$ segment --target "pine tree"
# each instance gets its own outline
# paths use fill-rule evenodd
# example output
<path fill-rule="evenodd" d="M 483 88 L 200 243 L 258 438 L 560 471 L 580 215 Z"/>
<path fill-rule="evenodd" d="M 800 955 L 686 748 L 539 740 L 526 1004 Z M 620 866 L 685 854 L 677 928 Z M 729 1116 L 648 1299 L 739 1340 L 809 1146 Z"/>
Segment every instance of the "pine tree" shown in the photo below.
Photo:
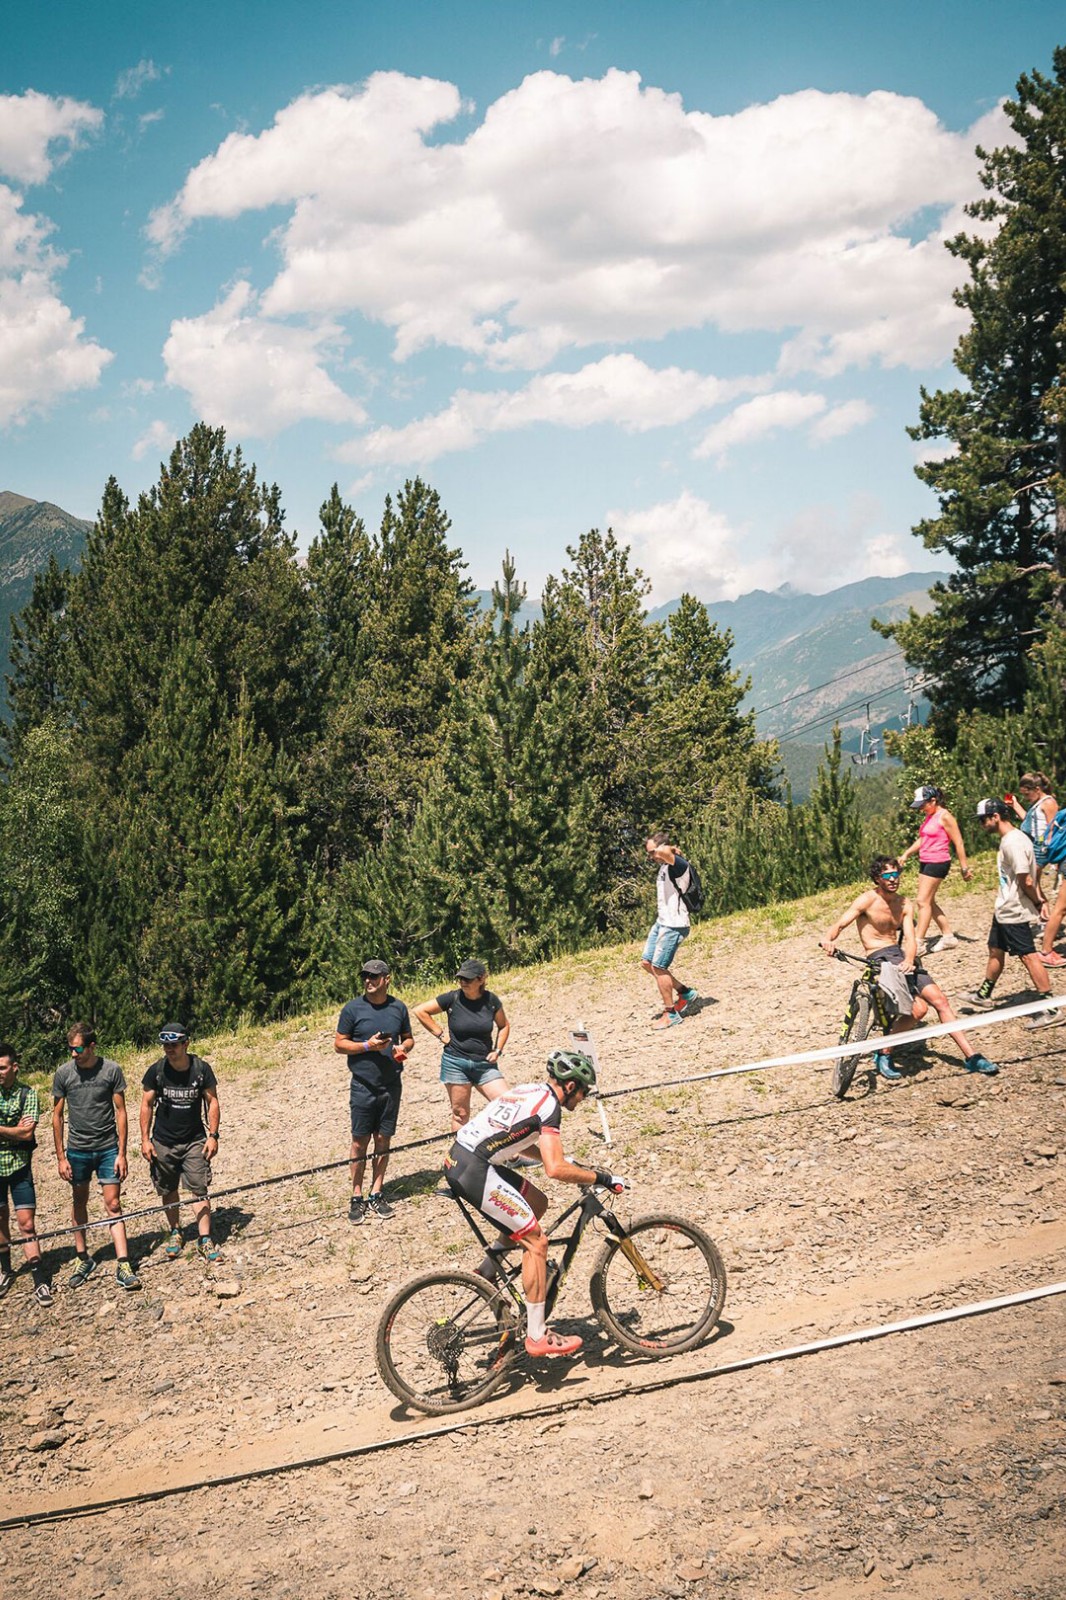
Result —
<path fill-rule="evenodd" d="M 681 835 L 688 822 L 713 801 L 729 805 L 750 791 L 770 799 L 774 793 L 773 775 L 778 763 L 776 744 L 756 739 L 754 713 L 741 713 L 741 703 L 751 684 L 732 671 L 728 662 L 733 636 L 710 622 L 705 605 L 686 593 L 666 624 L 656 664 L 654 703 L 649 722 L 648 751 L 655 768 L 654 815 L 669 819 Z"/>
<path fill-rule="evenodd" d="M 17 749 L 20 739 L 31 729 L 60 714 L 64 703 L 64 666 L 69 646 L 69 631 L 65 615 L 71 576 L 51 555 L 44 569 L 35 574 L 30 602 L 20 614 L 12 619 L 9 658 L 11 671 L 6 679 L 8 703 L 11 715 L 10 725 L 0 720 L 0 734 L 11 751 Z"/>
<path fill-rule="evenodd" d="M 649 587 L 641 571 L 630 568 L 628 548 L 619 545 L 612 531 L 592 529 L 567 553 L 571 563 L 559 579 L 550 576 L 544 590 L 541 621 L 533 628 L 530 680 L 550 715 L 554 782 L 567 787 L 566 816 L 583 815 L 591 831 L 580 841 L 591 867 L 592 903 L 588 909 L 598 930 L 626 927 L 641 899 L 644 874 L 636 851 L 645 834 L 654 785 L 649 776 L 648 718 L 652 703 L 654 667 L 661 629 L 647 624 L 643 602 Z"/>
<path fill-rule="evenodd" d="M 986 197 L 967 207 L 971 217 L 996 229 L 954 237 L 947 247 L 969 268 L 970 280 L 954 297 L 971 318 L 954 354 L 965 387 L 922 395 L 920 420 L 911 437 L 951 446 L 950 453 L 916 469 L 938 496 L 940 513 L 915 529 L 929 549 L 948 552 L 959 571 L 933 588 L 934 610 L 877 630 L 898 640 L 909 660 L 937 682 L 933 718 L 937 731 L 951 739 L 960 715 L 973 709 L 1001 713 L 1020 709 L 1029 681 L 1028 650 L 1041 629 L 1040 613 L 1049 599 L 1061 616 L 1066 603 L 1066 401 L 1066 47 L 1054 52 L 1054 78 L 1024 74 L 1004 111 L 1018 142 L 981 154 Z"/>
<path fill-rule="evenodd" d="M 373 588 L 357 651 L 360 682 L 353 692 L 356 727 L 365 731 L 357 756 L 359 780 L 369 794 L 375 815 L 374 836 L 381 839 L 392 825 L 407 826 L 416 809 L 419 790 L 448 739 L 450 706 L 455 688 L 466 680 L 471 666 L 473 643 L 471 586 L 463 575 L 461 552 L 446 543 L 451 524 L 441 506 L 438 494 L 420 479 L 407 482 L 395 505 L 387 498 L 378 540 Z"/>
<path fill-rule="evenodd" d="M 365 773 L 366 693 L 362 663 L 370 648 L 362 640 L 367 614 L 378 587 L 378 556 L 361 520 L 342 500 L 336 483 L 320 510 L 321 531 L 308 550 L 306 576 L 314 639 L 314 678 L 321 733 L 307 748 L 302 771 L 311 847 L 326 876 L 331 878 L 343 862 L 361 849 L 361 840 L 378 827 L 380 818 Z"/>

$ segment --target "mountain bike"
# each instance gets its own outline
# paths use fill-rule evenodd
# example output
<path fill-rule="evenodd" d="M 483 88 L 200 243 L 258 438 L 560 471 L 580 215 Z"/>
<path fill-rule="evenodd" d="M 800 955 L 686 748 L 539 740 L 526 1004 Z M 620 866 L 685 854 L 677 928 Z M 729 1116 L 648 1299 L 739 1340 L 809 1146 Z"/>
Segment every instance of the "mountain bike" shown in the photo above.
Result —
<path fill-rule="evenodd" d="M 603 1201 L 592 1185 L 547 1228 L 550 1250 L 562 1251 L 556 1259 L 549 1257 L 546 1314 L 550 1316 L 586 1229 L 594 1223 L 606 1229 L 606 1239 L 594 1266 L 589 1286 L 592 1306 L 604 1331 L 625 1350 L 655 1359 L 694 1349 L 709 1337 L 720 1317 L 726 1294 L 726 1271 L 717 1248 L 701 1227 L 668 1213 L 648 1215 L 623 1224 Z M 491 1263 L 492 1279 L 468 1271 L 444 1270 L 422 1274 L 401 1287 L 385 1306 L 377 1328 L 375 1353 L 379 1376 L 394 1395 L 413 1408 L 436 1416 L 479 1405 L 503 1383 L 523 1345 L 526 1309 L 521 1289 L 521 1262 L 509 1263 L 504 1257 L 516 1247 L 506 1240 L 490 1244 L 478 1222 L 480 1216 L 462 1196 L 453 1196 Z M 577 1214 L 571 1233 L 559 1236 L 558 1230 Z"/>
<path fill-rule="evenodd" d="M 894 1016 L 888 1000 L 879 986 L 876 967 L 867 958 L 857 957 L 838 949 L 835 953 L 835 960 L 858 963 L 862 968 L 853 985 L 842 1023 L 838 1044 L 865 1041 L 874 1026 L 879 1026 L 884 1033 L 888 1031 Z M 837 1059 L 834 1064 L 831 1084 L 833 1095 L 841 1100 L 851 1085 L 860 1059 L 859 1055 L 848 1055 Z"/>

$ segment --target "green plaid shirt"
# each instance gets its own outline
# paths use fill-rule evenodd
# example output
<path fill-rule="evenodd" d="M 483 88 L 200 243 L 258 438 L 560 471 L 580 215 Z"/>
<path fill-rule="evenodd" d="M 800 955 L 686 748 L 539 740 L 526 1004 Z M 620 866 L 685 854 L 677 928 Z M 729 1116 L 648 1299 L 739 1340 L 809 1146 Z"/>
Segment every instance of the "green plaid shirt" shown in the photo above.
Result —
<path fill-rule="evenodd" d="M 31 1086 L 21 1085 L 16 1081 L 8 1095 L 0 1089 L 0 1127 L 14 1127 L 27 1115 L 38 1121 L 40 1116 L 40 1106 L 37 1090 Z M 9 1176 L 18 1172 L 30 1162 L 32 1154 L 26 1145 L 12 1142 L 0 1136 L 0 1175 Z"/>

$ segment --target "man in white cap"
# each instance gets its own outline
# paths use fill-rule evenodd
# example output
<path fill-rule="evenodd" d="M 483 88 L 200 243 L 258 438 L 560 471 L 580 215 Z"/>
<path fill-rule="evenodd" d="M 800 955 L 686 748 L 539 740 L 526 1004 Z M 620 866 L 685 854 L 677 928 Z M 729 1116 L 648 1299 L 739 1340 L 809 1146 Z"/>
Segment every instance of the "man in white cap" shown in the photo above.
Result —
<path fill-rule="evenodd" d="M 1036 949 L 1032 926 L 1048 916 L 1048 904 L 1040 888 L 1032 841 L 1014 825 L 1008 803 L 989 797 L 978 802 L 977 816 L 986 833 L 995 833 L 1000 840 L 997 861 L 999 885 L 988 943 L 988 958 L 985 978 L 976 990 L 962 997 L 970 1004 L 986 1010 L 994 1005 L 993 990 L 1004 969 L 1007 954 L 1020 958 L 1038 994 L 1044 996 L 1051 993 L 1050 979 Z M 1051 1026 L 1061 1020 L 1061 1012 L 1049 1010 L 1026 1019 L 1026 1027 L 1031 1030 Z"/>

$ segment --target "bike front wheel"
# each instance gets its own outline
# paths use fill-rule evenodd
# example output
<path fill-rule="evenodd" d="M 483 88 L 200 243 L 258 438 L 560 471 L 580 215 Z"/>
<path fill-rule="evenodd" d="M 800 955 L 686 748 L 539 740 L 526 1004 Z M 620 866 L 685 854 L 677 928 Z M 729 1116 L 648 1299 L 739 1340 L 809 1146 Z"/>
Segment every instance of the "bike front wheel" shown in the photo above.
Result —
<path fill-rule="evenodd" d="M 609 1237 L 597 1261 L 590 1286 L 593 1309 L 608 1335 L 631 1352 L 659 1358 L 695 1348 L 709 1337 L 720 1316 L 726 1295 L 726 1269 L 712 1239 L 699 1227 L 673 1215 L 659 1214 L 637 1219 L 626 1228 L 625 1240 L 632 1243 L 637 1262 L 627 1256 L 623 1240 Z"/>
<path fill-rule="evenodd" d="M 379 1376 L 394 1395 L 413 1408 L 434 1416 L 459 1411 L 481 1403 L 504 1382 L 516 1352 L 517 1308 L 498 1288 L 472 1273 L 455 1271 L 427 1273 L 412 1280 L 395 1293 L 382 1313 L 376 1333 L 375 1354 Z"/>
<path fill-rule="evenodd" d="M 868 1037 L 873 1022 L 873 1009 L 871 997 L 867 989 L 861 986 L 849 1006 L 841 1031 L 839 1043 L 860 1042 Z M 842 1099 L 852 1084 L 860 1057 L 856 1054 L 838 1058 L 834 1065 L 832 1080 L 832 1092 L 836 1098 Z"/>

